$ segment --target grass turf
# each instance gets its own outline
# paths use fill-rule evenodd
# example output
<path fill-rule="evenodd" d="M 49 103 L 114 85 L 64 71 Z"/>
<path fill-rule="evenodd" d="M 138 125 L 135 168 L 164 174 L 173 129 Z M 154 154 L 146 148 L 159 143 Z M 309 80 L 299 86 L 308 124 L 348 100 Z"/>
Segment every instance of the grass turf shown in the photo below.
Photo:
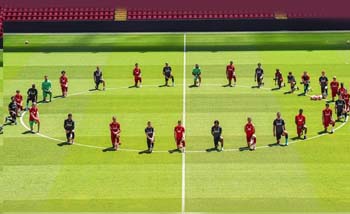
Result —
<path fill-rule="evenodd" d="M 181 154 L 155 153 L 151 155 L 140 155 L 136 152 L 101 152 L 102 148 L 110 147 L 108 125 L 112 115 L 116 114 L 122 125 L 122 147 L 141 151 L 146 147 L 143 130 L 148 119 L 152 121 L 156 130 L 156 151 L 166 151 L 174 147 L 172 129 L 178 119 L 182 119 L 183 86 L 183 34 L 157 35 L 103 35 L 5 35 L 4 98 L 5 104 L 17 88 L 24 93 L 31 83 L 40 84 L 44 74 L 48 74 L 54 85 L 54 96 L 59 95 L 58 79 L 60 70 L 66 69 L 70 81 L 69 94 L 84 93 L 39 106 L 42 124 L 42 133 L 64 141 L 63 120 L 68 112 L 72 112 L 76 121 L 77 142 L 86 145 L 102 147 L 97 149 L 79 146 L 57 146 L 58 142 L 28 134 L 23 134 L 26 130 L 20 125 L 5 128 L 3 151 L 3 203 L 2 208 L 4 212 L 72 212 L 76 211 L 95 212 L 140 212 L 181 212 Z M 321 117 L 324 102 L 314 102 L 305 97 L 284 94 L 287 88 L 272 92 L 274 68 L 280 68 L 284 75 L 291 69 L 298 79 L 304 69 L 309 71 L 312 79 L 313 94 L 320 94 L 316 79 L 324 68 L 329 78 L 334 75 L 348 86 L 350 78 L 347 72 L 350 55 L 345 41 L 350 38 L 350 33 L 340 33 L 268 34 L 187 34 L 186 75 L 186 122 L 188 151 L 203 151 L 213 145 L 209 130 L 214 119 L 219 119 L 224 131 L 225 149 L 236 149 L 245 145 L 243 129 L 247 115 L 251 116 L 256 126 L 259 146 L 265 146 L 275 141 L 272 135 L 272 121 L 277 111 L 281 111 L 291 137 L 295 137 L 293 118 L 299 108 L 303 108 L 307 117 L 309 132 L 308 137 L 316 136 L 322 130 Z M 185 190 L 185 212 L 238 212 L 242 213 L 277 212 L 346 212 L 350 210 L 350 190 L 347 184 L 350 173 L 347 139 L 350 125 L 346 125 L 336 133 L 286 147 L 261 148 L 254 152 L 207 152 L 186 153 Z M 88 92 L 93 86 L 91 73 L 96 65 L 100 65 L 107 81 L 107 91 Z M 235 62 L 239 87 L 231 88 L 222 87 L 226 82 L 224 72 L 225 66 L 232 58 Z M 158 88 L 164 81 L 160 70 L 166 60 L 173 67 L 176 84 L 174 88 Z M 251 89 L 256 62 L 261 62 L 266 73 L 264 89 Z M 140 64 L 143 72 L 144 87 L 140 89 L 128 89 L 132 82 L 131 70 L 136 61 Z M 187 88 L 192 83 L 191 68 L 198 62 L 203 70 L 203 85 L 199 88 Z M 30 41 L 29 45 L 23 45 L 25 40 Z"/>

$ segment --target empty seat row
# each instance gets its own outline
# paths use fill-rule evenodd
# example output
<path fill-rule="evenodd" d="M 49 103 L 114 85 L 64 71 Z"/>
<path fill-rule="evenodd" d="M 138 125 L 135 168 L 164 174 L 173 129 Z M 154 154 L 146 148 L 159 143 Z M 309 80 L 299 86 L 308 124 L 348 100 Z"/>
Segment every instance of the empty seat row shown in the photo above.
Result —
<path fill-rule="evenodd" d="M 94 20 L 98 21 L 102 21 L 113 20 L 114 18 L 115 17 L 107 16 L 62 16 L 25 16 L 21 17 L 13 16 L 8 16 L 10 17 L 6 17 L 6 21 L 76 21 L 94 21 Z"/>
<path fill-rule="evenodd" d="M 116 9 L 114 8 L 63 8 L 55 7 L 53 8 L 3 8 L 3 11 L 6 12 L 29 12 L 50 11 L 54 12 L 53 11 L 90 11 L 96 12 L 101 11 L 113 11 Z"/>

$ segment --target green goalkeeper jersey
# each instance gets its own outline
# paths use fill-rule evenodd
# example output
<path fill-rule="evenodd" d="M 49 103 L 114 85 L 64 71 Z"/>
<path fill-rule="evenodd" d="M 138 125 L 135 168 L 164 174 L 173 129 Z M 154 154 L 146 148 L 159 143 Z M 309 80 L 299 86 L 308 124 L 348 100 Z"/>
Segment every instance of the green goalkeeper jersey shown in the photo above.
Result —
<path fill-rule="evenodd" d="M 42 90 L 46 91 L 50 91 L 51 89 L 51 81 L 49 80 L 45 81 L 43 81 L 42 84 Z"/>
<path fill-rule="evenodd" d="M 201 73 L 201 69 L 199 68 L 194 68 L 192 74 L 196 76 L 200 75 Z"/>

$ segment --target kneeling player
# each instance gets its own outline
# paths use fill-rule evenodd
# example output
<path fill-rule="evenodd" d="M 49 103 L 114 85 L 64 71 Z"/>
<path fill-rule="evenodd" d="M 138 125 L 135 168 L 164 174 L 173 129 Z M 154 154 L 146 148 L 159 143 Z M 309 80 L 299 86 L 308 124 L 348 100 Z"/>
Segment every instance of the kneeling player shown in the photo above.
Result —
<path fill-rule="evenodd" d="M 137 64 L 136 62 L 135 67 L 133 70 L 134 82 L 135 82 L 134 87 L 143 87 L 142 86 L 141 70 L 139 67 L 138 62 Z M 138 83 L 140 83 L 140 85 L 138 86 Z"/>
<path fill-rule="evenodd" d="M 59 80 L 61 88 L 62 95 L 63 99 L 65 97 L 67 97 L 68 87 L 68 79 L 66 75 L 66 72 L 65 71 L 61 71 L 61 76 Z"/>
<path fill-rule="evenodd" d="M 99 86 L 102 82 L 103 86 L 103 90 L 105 90 L 105 80 L 103 79 L 103 75 L 101 70 L 100 69 L 98 65 L 96 68 L 96 71 L 94 71 L 93 76 L 95 84 L 95 88 L 97 91 Z"/>
<path fill-rule="evenodd" d="M 16 120 L 17 114 L 17 106 L 15 100 L 15 98 L 13 97 L 11 97 L 11 101 L 8 106 L 9 117 L 6 117 L 5 119 L 5 123 L 11 122 L 10 123 L 12 124 L 13 122 L 16 126 L 17 124 Z"/>
<path fill-rule="evenodd" d="M 254 80 L 257 82 L 257 85 L 259 89 L 263 83 L 264 72 L 261 66 L 261 63 L 258 63 L 258 67 L 255 70 L 255 76 Z"/>
<path fill-rule="evenodd" d="M 310 89 L 309 90 L 310 84 L 310 77 L 306 71 L 305 70 L 301 78 L 302 80 L 301 84 L 305 85 L 304 86 L 304 94 L 306 94 Z"/>
<path fill-rule="evenodd" d="M 184 152 L 186 144 L 185 141 L 185 129 L 182 125 L 181 119 L 180 121 L 179 119 L 177 126 L 175 126 L 174 131 L 174 136 L 177 148 L 179 151 Z"/>
<path fill-rule="evenodd" d="M 246 138 L 247 146 L 251 151 L 256 149 L 256 141 L 255 128 L 253 122 L 252 124 L 252 120 L 249 116 L 247 119 L 248 122 L 245 126 L 244 130 L 246 134 Z"/>
<path fill-rule="evenodd" d="M 332 111 L 329 107 L 329 105 L 330 104 L 326 103 L 326 107 L 323 111 L 322 114 L 322 120 L 324 127 L 324 132 L 327 132 L 327 129 L 329 125 L 332 125 L 332 128 L 331 133 L 334 133 L 334 130 L 335 122 L 332 117 Z"/>
<path fill-rule="evenodd" d="M 32 102 L 32 106 L 29 110 L 30 115 L 29 118 L 30 130 L 33 134 L 33 128 L 34 124 L 37 124 L 37 132 L 41 131 L 40 130 L 40 125 L 39 114 L 37 106 L 38 105 L 34 102 L 33 104 Z"/>
<path fill-rule="evenodd" d="M 21 95 L 19 90 L 16 90 L 16 93 L 14 97 L 15 97 L 15 101 L 17 106 L 17 116 L 19 116 L 21 111 L 23 111 L 23 99 L 22 95 Z"/>
<path fill-rule="evenodd" d="M 198 64 L 195 64 L 195 68 L 193 68 L 192 74 L 194 77 L 194 82 L 193 86 L 198 87 L 201 85 L 201 70 Z M 197 83 L 198 81 L 198 85 Z"/>
<path fill-rule="evenodd" d="M 300 109 L 299 112 L 299 114 L 295 116 L 295 123 L 297 128 L 297 132 L 298 138 L 301 138 L 301 135 L 305 134 L 304 135 L 304 139 L 308 138 L 307 137 L 306 134 L 307 136 L 306 118 L 303 114 L 303 109 Z"/>
<path fill-rule="evenodd" d="M 35 103 L 37 102 L 38 92 L 36 88 L 35 89 L 35 84 L 32 84 L 32 87 L 28 89 L 27 93 L 28 97 L 27 95 L 26 108 L 27 111 L 29 108 L 29 102 L 31 101 L 32 103 L 36 102 Z"/>
<path fill-rule="evenodd" d="M 350 110 L 350 96 L 349 91 L 343 95 L 343 99 L 344 99 L 346 106 L 346 110 L 345 108 L 347 114 Z"/>
<path fill-rule="evenodd" d="M 273 125 L 273 134 L 276 138 L 277 141 L 276 144 L 280 145 L 280 140 L 283 135 L 285 138 L 285 146 L 288 146 L 288 133 L 285 128 L 285 123 L 283 119 L 281 117 L 281 113 L 279 112 L 277 112 L 277 118 L 274 120 Z"/>
<path fill-rule="evenodd" d="M 153 127 L 152 126 L 150 121 L 147 122 L 147 127 L 145 129 L 146 140 L 149 153 L 152 153 L 154 147 L 155 137 L 155 132 Z"/>
<path fill-rule="evenodd" d="M 219 126 L 219 122 L 220 121 L 216 120 L 215 119 L 214 124 L 211 129 L 211 133 L 214 139 L 213 138 L 214 142 L 214 146 L 217 151 L 218 149 L 218 145 L 220 141 L 221 147 L 221 151 L 225 150 L 224 149 L 224 140 L 222 136 L 221 137 L 222 132 L 222 128 L 223 127 Z"/>
<path fill-rule="evenodd" d="M 344 122 L 347 121 L 346 102 L 345 104 L 345 102 L 343 98 L 344 97 L 339 97 L 337 101 L 335 103 L 335 112 L 337 115 L 337 121 L 340 121 L 341 117 L 344 117 Z"/>
<path fill-rule="evenodd" d="M 74 144 L 75 134 L 75 123 L 73 119 L 72 118 L 72 114 L 70 113 L 69 112 L 68 117 L 64 122 L 64 127 L 66 135 L 67 143 L 72 144 Z"/>
<path fill-rule="evenodd" d="M 114 116 L 112 117 L 112 121 L 109 125 L 111 135 L 111 139 L 112 147 L 117 151 L 121 143 L 120 142 L 120 131 L 121 133 L 120 125 L 117 121 L 116 117 Z"/>
<path fill-rule="evenodd" d="M 163 74 L 165 78 L 165 86 L 168 86 L 168 82 L 170 78 L 172 81 L 172 86 L 174 86 L 174 76 L 172 74 L 172 69 L 167 62 L 166 64 L 165 62 L 165 67 L 163 69 Z"/>
<path fill-rule="evenodd" d="M 289 72 L 287 79 L 288 79 L 288 83 L 290 84 L 291 92 L 292 93 L 296 90 L 300 89 L 296 86 L 296 81 L 294 75 L 293 76 L 292 72 Z"/>
<path fill-rule="evenodd" d="M 283 78 L 282 74 L 279 69 L 276 69 L 274 81 L 275 81 L 275 86 L 277 81 L 277 83 L 279 90 L 282 86 L 283 80 Z"/>

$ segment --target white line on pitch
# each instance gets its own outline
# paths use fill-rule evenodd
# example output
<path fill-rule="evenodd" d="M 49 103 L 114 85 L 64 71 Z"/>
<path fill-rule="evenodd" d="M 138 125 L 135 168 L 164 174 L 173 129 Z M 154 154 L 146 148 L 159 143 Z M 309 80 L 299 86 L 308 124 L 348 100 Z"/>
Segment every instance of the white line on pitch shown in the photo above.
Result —
<path fill-rule="evenodd" d="M 183 58 L 183 99 L 183 125 L 187 130 L 186 123 L 186 33 L 184 33 L 184 48 L 183 53 L 184 51 Z M 184 151 L 182 154 L 182 203 L 181 210 L 182 214 L 186 213 L 185 212 L 185 168 L 186 156 Z"/>

